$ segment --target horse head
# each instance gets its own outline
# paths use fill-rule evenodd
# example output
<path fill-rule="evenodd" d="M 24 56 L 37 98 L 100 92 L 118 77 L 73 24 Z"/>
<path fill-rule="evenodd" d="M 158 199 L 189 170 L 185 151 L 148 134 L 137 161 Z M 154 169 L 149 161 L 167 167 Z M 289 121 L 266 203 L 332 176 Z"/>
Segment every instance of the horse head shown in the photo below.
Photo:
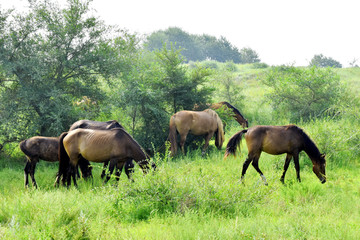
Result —
<path fill-rule="evenodd" d="M 319 179 L 322 182 L 320 183 L 325 183 L 326 181 L 326 172 L 325 174 L 326 163 L 325 154 L 320 154 L 319 158 L 314 161 L 313 162 L 313 171 Z"/>

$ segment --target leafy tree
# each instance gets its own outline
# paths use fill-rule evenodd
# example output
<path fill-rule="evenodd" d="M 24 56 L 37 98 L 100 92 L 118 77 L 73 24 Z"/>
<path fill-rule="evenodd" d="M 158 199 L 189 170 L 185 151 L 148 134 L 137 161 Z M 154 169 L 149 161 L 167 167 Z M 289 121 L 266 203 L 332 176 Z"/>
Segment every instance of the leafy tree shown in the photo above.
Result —
<path fill-rule="evenodd" d="M 182 54 L 185 58 L 182 60 L 191 61 L 202 61 L 208 59 L 210 59 L 222 62 L 230 61 L 231 60 L 236 63 L 241 63 L 241 58 L 239 50 L 234 46 L 224 37 L 217 38 L 206 34 L 202 35 L 196 35 L 190 34 L 184 31 L 179 28 L 170 28 L 164 31 L 157 31 L 148 36 L 146 40 L 145 45 L 146 49 L 153 51 L 157 49 L 161 49 L 164 43 L 168 46 L 168 49 L 170 49 L 171 43 L 176 45 L 176 49 L 182 49 Z"/>
<path fill-rule="evenodd" d="M 241 88 L 239 84 L 239 78 L 237 74 L 236 64 L 230 61 L 222 65 L 211 77 L 213 85 L 217 85 L 218 92 L 217 90 L 216 94 L 217 98 L 221 99 L 221 101 L 226 101 L 238 107 L 242 107 L 243 105 L 242 101 L 244 97 L 241 93 Z"/>
<path fill-rule="evenodd" d="M 304 120 L 319 116 L 338 102 L 340 99 L 342 91 L 342 87 L 339 83 L 339 76 L 329 68 L 327 69 L 322 69 L 317 67 L 305 68 L 300 68 L 284 66 L 272 68 L 263 81 L 270 89 L 270 91 L 267 96 L 274 108 L 279 113 L 286 113 L 290 115 L 291 121 L 297 121 L 302 118 Z"/>
<path fill-rule="evenodd" d="M 203 104 L 207 102 L 209 95 L 213 90 L 204 85 L 206 77 L 210 75 L 210 71 L 202 68 L 195 68 L 189 77 L 187 74 L 187 68 L 182 63 L 183 59 L 180 53 L 182 50 L 176 50 L 173 45 L 169 51 L 164 44 L 163 49 L 156 52 L 156 56 L 164 73 L 164 77 L 159 87 L 163 89 L 165 101 L 169 103 L 172 107 L 171 112 L 175 113 L 180 110 L 193 108 L 195 104 Z"/>
<path fill-rule="evenodd" d="M 242 48 L 240 51 L 242 62 L 243 63 L 256 63 L 260 62 L 259 56 L 258 56 L 257 52 L 250 48 Z"/>
<path fill-rule="evenodd" d="M 181 49 L 182 55 L 185 58 L 182 60 L 191 60 L 204 59 L 201 47 L 198 44 L 193 37 L 193 36 L 179 28 L 175 27 L 171 27 L 164 31 L 163 30 L 157 31 L 148 36 L 146 42 L 146 49 L 153 51 L 158 50 L 162 48 L 165 43 L 169 50 L 172 43 L 176 49 Z"/>
<path fill-rule="evenodd" d="M 134 59 L 131 72 L 121 77 L 121 86 L 119 83 L 115 96 L 120 96 L 120 100 L 115 100 L 120 107 L 124 108 L 131 119 L 131 132 L 144 148 L 152 148 L 153 143 L 157 150 L 159 147 L 163 146 L 168 134 L 168 129 L 169 119 L 172 114 L 180 110 L 187 109 L 193 109 L 195 105 L 203 105 L 208 102 L 211 95 L 212 89 L 205 85 L 207 77 L 211 72 L 205 68 L 197 67 L 189 69 L 184 65 L 180 51 L 171 46 L 169 51 L 165 44 L 162 49 L 155 52 L 149 52 L 145 51 L 140 54 L 137 59 Z"/>
<path fill-rule="evenodd" d="M 121 53 L 130 51 L 131 37 L 125 33 L 118 32 L 115 40 L 108 37 L 113 31 L 99 20 L 90 14 L 89 1 L 68 0 L 66 8 L 62 9 L 48 0 L 30 1 L 30 13 L 20 13 L 12 12 L 7 15 L 2 13 L 0 28 L 0 63 L 2 75 L 0 90 L 0 117 L 1 123 L 0 134 L 3 142 L 14 141 L 33 135 L 45 135 L 52 136 L 57 135 L 68 128 L 71 123 L 82 115 L 81 109 L 75 112 L 74 104 L 86 97 L 91 102 L 99 103 L 106 97 L 99 89 L 99 75 L 108 78 L 126 70 L 127 63 Z M 90 110 L 97 111 L 96 108 Z"/>
<path fill-rule="evenodd" d="M 330 57 L 326 57 L 322 54 L 318 54 L 320 55 L 314 55 L 314 56 L 310 62 L 309 64 L 310 68 L 312 66 L 323 67 L 327 67 L 342 68 L 342 66 L 339 62 L 335 60 Z"/>

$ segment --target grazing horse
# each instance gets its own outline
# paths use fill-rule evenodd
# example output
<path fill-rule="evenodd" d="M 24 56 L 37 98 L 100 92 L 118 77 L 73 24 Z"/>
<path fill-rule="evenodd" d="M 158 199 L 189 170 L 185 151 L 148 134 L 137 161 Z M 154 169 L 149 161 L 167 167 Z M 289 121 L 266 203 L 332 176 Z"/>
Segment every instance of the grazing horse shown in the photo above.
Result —
<path fill-rule="evenodd" d="M 185 141 L 188 133 L 195 135 L 204 135 L 205 139 L 205 143 L 203 147 L 203 154 L 208 146 L 211 138 L 215 133 L 215 145 L 220 150 L 224 141 L 224 134 L 223 125 L 221 120 L 215 111 L 208 109 L 202 111 L 181 111 L 176 113 L 171 117 L 170 121 L 169 134 L 168 138 L 171 144 L 171 155 L 174 156 L 177 151 L 177 137 L 176 133 L 178 132 L 180 136 L 180 146 L 183 153 L 185 155 L 184 147 Z"/>
<path fill-rule="evenodd" d="M 231 109 L 234 115 L 232 115 L 235 119 L 243 128 L 247 128 L 248 126 L 248 120 L 244 118 L 244 117 L 240 112 L 239 110 L 229 103 L 225 101 L 217 103 L 215 103 L 210 106 L 211 109 L 218 109 L 222 107 L 225 107 L 225 109 Z"/>
<path fill-rule="evenodd" d="M 118 122 L 114 120 L 103 122 L 99 121 L 87 120 L 79 120 L 72 124 L 69 130 L 70 131 L 80 128 L 86 129 L 109 130 L 115 128 L 122 128 L 124 129 L 122 125 Z M 128 177 L 128 179 L 130 179 L 134 169 L 134 164 L 131 158 L 125 163 L 125 172 Z M 101 178 L 104 178 L 106 174 L 106 170 L 109 163 L 110 162 L 105 162 L 103 166 L 103 169 L 101 174 Z M 120 176 L 123 167 L 122 165 L 121 169 L 117 169 L 116 174 L 116 175 Z"/>
<path fill-rule="evenodd" d="M 302 151 L 306 151 L 305 152 L 311 160 L 313 164 L 313 171 L 322 183 L 326 182 L 325 168 L 326 166 L 325 154 L 321 154 L 315 144 L 302 129 L 294 125 L 287 125 L 285 126 L 255 126 L 248 129 L 240 131 L 232 136 L 228 142 L 225 154 L 225 158 L 230 154 L 235 155 L 237 146 L 239 145 L 244 134 L 245 136 L 246 142 L 248 149 L 248 156 L 243 165 L 241 180 L 243 180 L 244 176 L 249 165 L 251 163 L 262 178 L 265 184 L 267 185 L 266 179 L 259 168 L 258 163 L 261 152 L 263 151 L 269 154 L 276 155 L 287 153 L 283 173 L 280 179 L 283 184 L 284 182 L 284 178 L 290 162 L 293 157 L 298 181 L 301 181 L 300 177 L 299 154 Z"/>
<path fill-rule="evenodd" d="M 122 128 L 116 128 L 109 130 L 102 130 L 82 129 L 80 128 L 60 135 L 59 142 L 59 175 L 56 181 L 55 185 L 58 185 L 61 177 L 64 185 L 67 181 L 67 186 L 71 186 L 71 176 L 73 179 L 74 185 L 77 186 L 74 169 L 79 160 L 80 156 L 92 162 L 105 162 L 110 161 L 109 172 L 104 182 L 108 182 L 116 164 L 118 168 L 121 168 L 128 159 L 134 159 L 141 167 L 144 173 L 147 173 L 149 166 L 149 157 L 142 149 L 140 145 Z M 153 163 L 153 168 L 156 168 L 155 164 Z"/>
<path fill-rule="evenodd" d="M 28 177 L 30 174 L 33 184 L 33 186 L 37 188 L 37 184 L 34 176 L 35 172 L 36 166 L 40 159 L 50 162 L 58 162 L 59 137 L 48 137 L 36 136 L 25 140 L 20 143 L 19 146 L 22 151 L 26 156 L 27 160 L 26 165 L 24 170 L 25 176 L 25 187 L 28 187 L 29 182 Z M 79 162 L 80 170 L 81 168 L 83 178 L 87 178 L 91 176 L 91 172 L 87 171 L 88 167 L 87 161 L 83 159 Z"/>

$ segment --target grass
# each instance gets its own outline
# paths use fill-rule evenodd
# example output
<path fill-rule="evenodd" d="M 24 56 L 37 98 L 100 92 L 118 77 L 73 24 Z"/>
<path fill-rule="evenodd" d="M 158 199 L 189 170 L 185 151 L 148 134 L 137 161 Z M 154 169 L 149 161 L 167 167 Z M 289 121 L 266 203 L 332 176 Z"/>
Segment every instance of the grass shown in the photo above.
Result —
<path fill-rule="evenodd" d="M 310 160 L 303 156 L 301 163 L 302 183 L 297 183 L 293 166 L 289 167 L 284 186 L 279 181 L 284 156 L 274 156 L 263 154 L 260 162 L 260 166 L 268 180 L 270 186 L 264 186 L 259 176 L 251 166 L 248 170 L 244 185 L 239 182 L 242 163 L 246 156 L 245 152 L 236 157 L 222 158 L 223 152 L 212 150 L 207 158 L 202 158 L 199 153 L 192 153 L 188 156 L 160 163 L 157 173 L 144 176 L 137 167 L 133 183 L 128 182 L 124 173 L 117 187 L 113 179 L 105 186 L 100 178 L 101 165 L 95 165 L 93 182 L 79 181 L 79 188 L 60 188 L 56 189 L 52 187 L 57 165 L 41 162 L 38 166 L 36 177 L 40 188 L 24 190 L 22 166 L 17 163 L 0 171 L 0 203 L 0 235 L 2 239 L 276 239 L 355 239 L 360 233 L 357 225 L 360 220 L 360 179 L 355 168 L 338 168 L 330 163 L 327 170 L 328 182 L 322 185 L 311 171 Z"/>
<path fill-rule="evenodd" d="M 223 158 L 224 148 L 220 151 L 211 146 L 207 157 L 201 157 L 200 151 L 191 151 L 185 156 L 169 159 L 156 155 L 157 171 L 146 176 L 136 167 L 133 184 L 128 181 L 123 173 L 117 186 L 113 178 L 105 186 L 100 178 L 102 164 L 94 164 L 94 179 L 90 181 L 78 180 L 79 188 L 53 188 L 58 165 L 53 163 L 40 162 L 37 167 L 36 176 L 39 189 L 24 189 L 24 158 L 16 147 L 10 156 L 0 155 L 0 239 L 357 239 L 360 235 L 360 177 L 358 173 L 360 162 L 358 106 L 352 106 L 353 111 L 343 111 L 344 118 L 316 119 L 312 121 L 298 124 L 315 142 L 321 151 L 327 153 L 327 183 L 321 184 L 313 172 L 311 162 L 304 152 L 300 157 L 301 175 L 302 183 L 297 183 L 293 162 L 287 172 L 284 185 L 279 182 L 282 171 L 285 156 L 274 156 L 263 153 L 258 164 L 268 180 L 269 185 L 265 187 L 258 173 L 250 166 L 246 174 L 244 184 L 240 183 L 242 164 L 246 157 L 246 145 L 242 143 L 242 152 L 236 157 Z M 245 80 L 245 107 L 242 111 L 252 124 L 289 124 L 284 120 L 274 119 L 271 109 L 264 100 L 265 88 L 259 88 L 255 70 L 248 64 L 238 68 Z M 341 69 L 337 71 L 343 80 L 358 84 L 359 69 Z M 229 124 L 226 135 L 227 139 L 242 128 L 237 125 Z M 360 88 L 354 87 L 355 92 Z"/>

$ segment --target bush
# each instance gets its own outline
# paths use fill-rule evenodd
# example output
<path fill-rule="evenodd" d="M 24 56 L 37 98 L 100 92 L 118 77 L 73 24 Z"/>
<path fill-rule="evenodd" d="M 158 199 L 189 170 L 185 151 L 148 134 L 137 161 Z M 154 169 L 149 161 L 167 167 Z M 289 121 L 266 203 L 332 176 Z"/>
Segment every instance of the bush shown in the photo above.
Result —
<path fill-rule="evenodd" d="M 331 108 L 340 101 L 343 90 L 339 77 L 331 68 L 323 69 L 317 67 L 305 68 L 298 68 L 290 66 L 282 66 L 278 67 L 275 67 L 268 72 L 263 82 L 266 85 L 270 88 L 270 92 L 266 96 L 275 110 L 280 115 L 287 115 L 291 121 L 296 122 L 301 119 L 308 120 L 314 117 L 321 117 L 326 115 L 328 109 Z"/>

